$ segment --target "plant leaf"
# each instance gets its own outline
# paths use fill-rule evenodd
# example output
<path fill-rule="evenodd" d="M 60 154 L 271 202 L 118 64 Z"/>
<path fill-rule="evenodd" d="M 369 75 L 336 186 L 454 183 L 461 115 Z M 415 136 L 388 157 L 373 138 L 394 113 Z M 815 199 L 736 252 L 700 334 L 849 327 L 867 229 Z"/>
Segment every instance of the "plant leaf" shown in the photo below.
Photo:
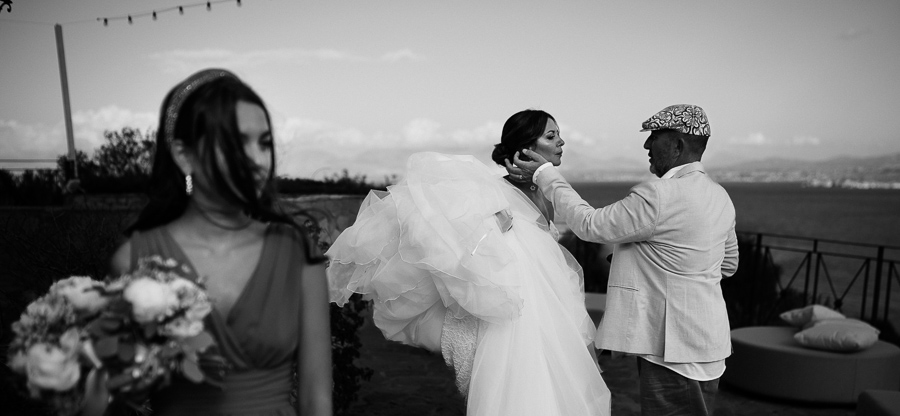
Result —
<path fill-rule="evenodd" d="M 103 316 L 93 320 L 87 324 L 85 328 L 88 334 L 96 338 L 98 338 L 106 334 L 101 324 L 103 320 Z"/>
<path fill-rule="evenodd" d="M 196 362 L 192 360 L 188 359 L 181 360 L 181 371 L 184 376 L 189 380 L 195 383 L 202 383 L 205 377 L 203 373 Z"/>
<path fill-rule="evenodd" d="M 181 351 L 181 349 L 177 347 L 173 347 L 173 346 L 167 343 L 162 346 L 159 354 L 160 358 L 167 359 L 172 358 L 178 355 Z"/>
<path fill-rule="evenodd" d="M 145 339 L 151 339 L 157 333 L 158 325 L 156 322 L 148 322 L 143 328 L 143 335 Z"/>
<path fill-rule="evenodd" d="M 131 377 L 130 373 L 127 369 L 120 374 L 112 375 L 107 381 L 107 387 L 110 391 L 114 391 L 119 390 L 128 385 L 132 382 L 133 378 Z"/>
<path fill-rule="evenodd" d="M 185 348 L 198 352 L 202 352 L 216 343 L 213 338 L 208 332 L 204 331 L 197 335 L 184 340 L 184 344 Z"/>
<path fill-rule="evenodd" d="M 94 345 L 95 354 L 102 359 L 108 358 L 116 355 L 119 347 L 118 342 L 118 338 L 114 336 L 100 338 Z"/>
<path fill-rule="evenodd" d="M 110 317 L 102 317 L 100 323 L 100 325 L 103 331 L 107 333 L 112 333 L 116 331 L 121 327 L 121 323 L 118 319 Z"/>
<path fill-rule="evenodd" d="M 136 349 L 134 344 L 130 343 L 119 343 L 118 350 L 118 357 L 121 361 L 130 363 L 134 358 Z"/>

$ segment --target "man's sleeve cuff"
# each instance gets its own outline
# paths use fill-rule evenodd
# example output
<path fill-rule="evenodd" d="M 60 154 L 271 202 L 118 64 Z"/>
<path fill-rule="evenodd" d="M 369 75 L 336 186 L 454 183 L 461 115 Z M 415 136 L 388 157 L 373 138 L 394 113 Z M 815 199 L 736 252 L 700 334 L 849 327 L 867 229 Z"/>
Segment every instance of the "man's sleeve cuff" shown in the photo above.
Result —
<path fill-rule="evenodd" d="M 536 169 L 534 174 L 532 178 L 532 180 L 535 184 L 537 182 L 537 178 L 540 173 L 546 168 L 552 166 L 552 162 L 546 162 Z"/>

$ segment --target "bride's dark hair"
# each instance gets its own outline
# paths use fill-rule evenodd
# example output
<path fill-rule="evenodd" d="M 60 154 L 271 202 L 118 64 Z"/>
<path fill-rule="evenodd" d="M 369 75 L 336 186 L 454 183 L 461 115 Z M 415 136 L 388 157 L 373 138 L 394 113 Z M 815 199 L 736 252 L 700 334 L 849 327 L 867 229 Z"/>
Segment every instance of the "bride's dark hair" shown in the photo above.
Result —
<path fill-rule="evenodd" d="M 547 121 L 551 119 L 555 122 L 555 118 L 545 111 L 529 109 L 518 112 L 508 118 L 504 125 L 502 130 L 500 143 L 496 144 L 492 153 L 492 160 L 499 165 L 505 166 L 504 160 L 508 159 L 512 162 L 514 154 L 522 149 L 527 148 L 535 142 L 544 132 L 546 127 Z"/>

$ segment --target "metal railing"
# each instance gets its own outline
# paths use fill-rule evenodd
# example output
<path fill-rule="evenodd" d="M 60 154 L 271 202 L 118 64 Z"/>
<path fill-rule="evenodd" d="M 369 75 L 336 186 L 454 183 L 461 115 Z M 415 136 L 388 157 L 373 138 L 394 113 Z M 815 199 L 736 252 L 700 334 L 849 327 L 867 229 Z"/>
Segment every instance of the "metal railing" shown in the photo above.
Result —
<path fill-rule="evenodd" d="M 854 314 L 858 311 L 858 319 L 878 323 L 889 322 L 892 306 L 898 311 L 900 306 L 891 304 L 893 282 L 900 284 L 900 273 L 897 268 L 900 261 L 900 247 L 754 232 L 738 232 L 739 237 L 752 239 L 754 257 L 750 264 L 750 274 L 755 277 L 764 276 L 768 273 L 781 273 L 776 280 L 777 287 L 776 302 L 768 311 L 760 311 L 767 315 L 760 320 L 765 322 L 777 312 L 779 304 L 786 296 L 800 293 L 803 304 L 824 303 L 847 314 Z"/>

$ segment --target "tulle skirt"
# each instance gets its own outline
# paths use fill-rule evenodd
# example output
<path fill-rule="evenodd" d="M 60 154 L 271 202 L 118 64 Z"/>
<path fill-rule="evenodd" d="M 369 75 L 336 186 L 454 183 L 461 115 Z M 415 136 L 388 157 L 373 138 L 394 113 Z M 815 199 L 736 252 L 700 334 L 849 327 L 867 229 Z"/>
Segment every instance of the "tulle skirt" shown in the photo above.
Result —
<path fill-rule="evenodd" d="M 442 329 L 446 317 L 478 319 L 478 333 L 467 391 L 467 415 L 609 415 L 611 396 L 589 351 L 595 328 L 585 309 L 581 269 L 569 253 L 556 242 L 556 230 L 525 195 L 473 157 L 420 152 L 409 157 L 406 178 L 385 193 L 370 193 L 363 203 L 356 222 L 338 237 L 326 255 L 331 259 L 328 271 L 331 300 L 341 305 L 355 292 L 374 300 L 374 321 L 387 339 L 440 352 Z"/>

